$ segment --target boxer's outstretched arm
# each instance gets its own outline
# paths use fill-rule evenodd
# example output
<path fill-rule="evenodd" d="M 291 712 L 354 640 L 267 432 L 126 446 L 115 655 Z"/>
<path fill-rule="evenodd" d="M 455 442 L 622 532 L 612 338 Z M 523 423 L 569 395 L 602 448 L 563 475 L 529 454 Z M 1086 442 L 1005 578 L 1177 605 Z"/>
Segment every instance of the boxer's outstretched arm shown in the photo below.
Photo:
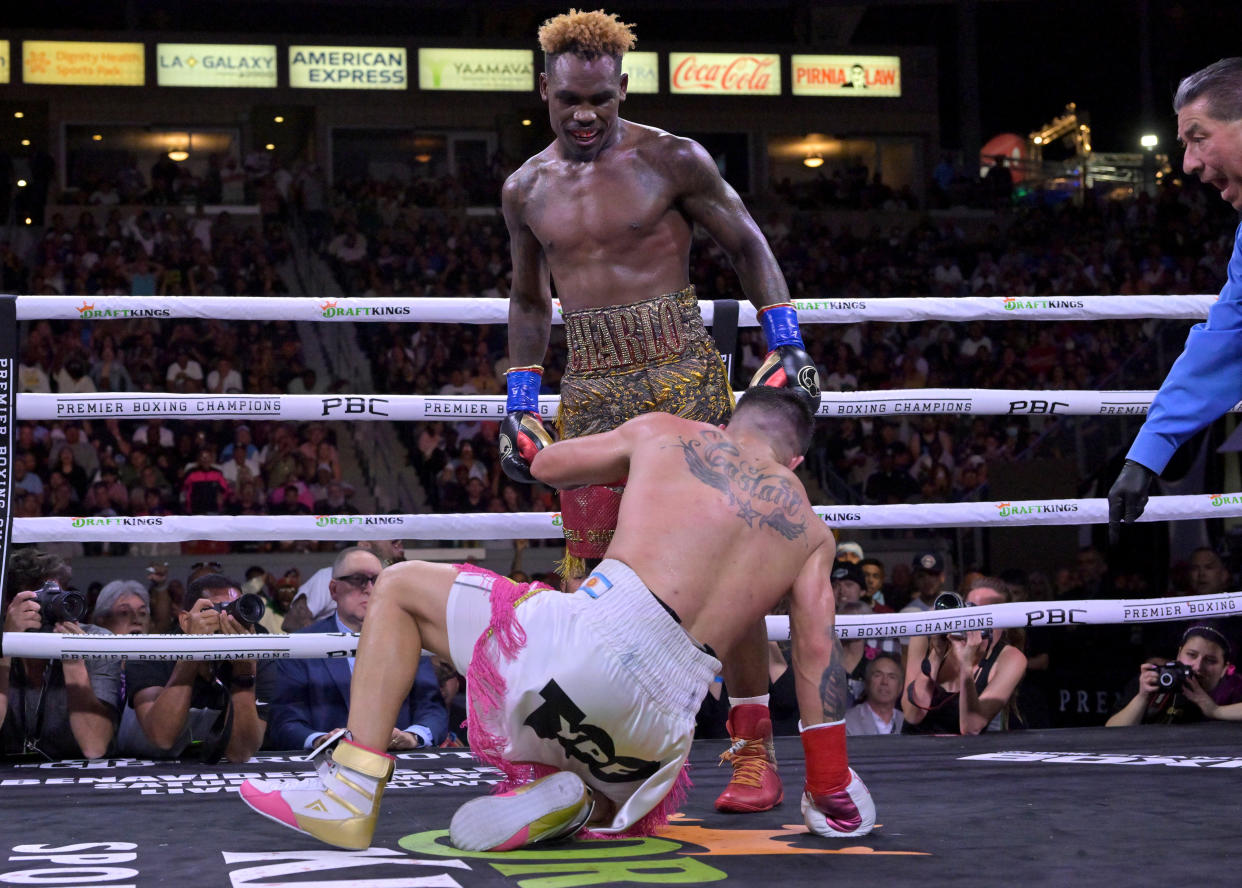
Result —
<path fill-rule="evenodd" d="M 640 417 L 607 432 L 559 441 L 538 451 L 531 463 L 531 474 L 536 480 L 557 488 L 572 488 L 595 484 L 606 484 L 618 482 L 628 475 L 630 458 L 635 437 L 629 427 L 636 423 Z"/>

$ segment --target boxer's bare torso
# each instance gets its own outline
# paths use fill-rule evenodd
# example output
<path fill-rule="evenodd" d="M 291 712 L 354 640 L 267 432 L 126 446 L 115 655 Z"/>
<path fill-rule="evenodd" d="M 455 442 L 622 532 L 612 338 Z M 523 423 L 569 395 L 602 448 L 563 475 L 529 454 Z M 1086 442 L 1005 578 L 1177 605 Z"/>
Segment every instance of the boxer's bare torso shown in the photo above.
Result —
<path fill-rule="evenodd" d="M 576 445 L 593 441 L 625 451 L 629 472 L 615 535 L 606 555 L 629 565 L 653 593 L 675 611 L 692 637 L 719 650 L 726 650 L 805 575 L 817 576 L 826 584 L 836 546 L 831 533 L 814 512 L 803 487 L 792 472 L 777 461 L 761 436 L 735 432 L 662 414 L 649 414 L 632 420 L 612 435 L 577 439 Z M 534 467 L 537 477 L 553 477 L 558 485 L 577 468 L 540 459 L 553 455 L 551 449 L 538 457 Z M 564 455 L 593 471 L 602 463 L 581 448 Z"/>

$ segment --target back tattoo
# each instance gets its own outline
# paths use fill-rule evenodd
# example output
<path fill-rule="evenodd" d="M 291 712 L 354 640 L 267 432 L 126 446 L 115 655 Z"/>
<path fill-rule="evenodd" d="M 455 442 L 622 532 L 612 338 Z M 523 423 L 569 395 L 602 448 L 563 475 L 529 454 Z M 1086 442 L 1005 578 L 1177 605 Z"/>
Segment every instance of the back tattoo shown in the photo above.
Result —
<path fill-rule="evenodd" d="M 697 439 L 678 438 L 688 467 L 697 480 L 726 494 L 740 517 L 750 527 L 768 527 L 790 540 L 806 536 L 806 523 L 803 517 L 804 500 L 783 475 L 763 471 L 742 458 L 740 452 L 720 431 L 701 431 Z"/>

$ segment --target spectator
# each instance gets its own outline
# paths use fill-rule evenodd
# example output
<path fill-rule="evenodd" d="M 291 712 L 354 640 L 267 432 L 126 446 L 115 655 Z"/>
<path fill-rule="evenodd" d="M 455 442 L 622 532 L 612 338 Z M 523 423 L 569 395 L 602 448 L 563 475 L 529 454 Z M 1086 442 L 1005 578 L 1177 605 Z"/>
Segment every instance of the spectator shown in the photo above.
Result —
<path fill-rule="evenodd" d="M 1174 656 L 1185 632 L 1193 625 L 1206 625 L 1220 632 L 1227 640 L 1231 651 L 1242 650 L 1242 617 L 1234 616 L 1200 620 L 1153 623 L 1145 627 L 1144 647 L 1147 654 L 1167 659 Z M 1200 596 L 1215 596 L 1230 591 L 1230 574 L 1221 558 L 1212 548 L 1202 547 L 1194 550 L 1189 559 L 1189 594 Z"/>
<path fill-rule="evenodd" d="M 214 394 L 222 394 L 241 393 L 244 387 L 241 375 L 233 366 L 231 358 L 222 356 L 217 359 L 216 366 L 207 376 L 207 392 Z"/>
<path fill-rule="evenodd" d="M 293 377 L 287 387 L 287 393 L 296 395 L 311 394 L 322 394 L 326 389 L 326 385 L 319 382 L 317 374 L 313 369 L 305 368 L 300 374 Z"/>
<path fill-rule="evenodd" d="M 79 353 L 72 353 L 61 368 L 56 374 L 56 383 L 57 391 L 63 394 L 72 394 L 93 393 L 97 391 L 96 386 L 89 374 L 87 363 Z"/>
<path fill-rule="evenodd" d="M 285 632 L 294 632 L 333 613 L 337 604 L 331 596 L 330 583 L 332 576 L 332 567 L 328 566 L 317 571 L 299 588 L 282 627 Z M 355 546 L 373 552 L 385 567 L 405 560 L 403 542 L 399 540 L 361 540 Z"/>
<path fill-rule="evenodd" d="M 839 558 L 834 561 L 831 572 L 831 582 L 839 614 L 843 605 L 860 601 L 865 582 L 864 575 L 857 563 Z"/>
<path fill-rule="evenodd" d="M 104 585 L 95 603 L 92 614 L 92 623 L 116 635 L 135 634 L 148 634 L 151 630 L 150 598 L 147 588 L 142 583 L 131 580 L 114 580 Z"/>
<path fill-rule="evenodd" d="M 246 483 L 261 480 L 261 472 L 256 458 L 247 455 L 247 449 L 243 447 L 233 447 L 232 451 L 220 468 L 221 473 L 230 487 L 236 489 Z"/>
<path fill-rule="evenodd" d="M 314 505 L 314 515 L 349 515 L 358 514 L 358 509 L 347 499 L 344 485 L 338 481 L 331 481 L 326 485 L 324 498 L 316 501 Z"/>
<path fill-rule="evenodd" d="M 278 691 L 272 706 L 269 746 L 280 749 L 310 749 L 325 735 L 346 725 L 349 707 L 349 687 L 355 658 L 346 659 L 283 660 L 278 665 Z M 374 583 L 382 568 L 379 558 L 369 550 L 356 547 L 340 551 L 333 565 L 329 589 L 336 606 L 335 614 L 308 626 L 301 632 L 361 632 Z M 388 748 L 394 751 L 437 745 L 444 740 L 448 729 L 448 716 L 431 658 L 425 655 L 421 659 L 412 689 L 402 704 Z"/>
<path fill-rule="evenodd" d="M 1001 632 L 992 630 L 973 630 L 955 635 L 916 636 L 909 643 L 905 677 L 906 691 L 901 705 L 904 718 L 903 733 L 977 734 L 990 729 L 1003 731 L 1011 701 L 1026 668 L 1026 655 Z M 1009 599 L 1004 584 L 998 579 L 983 578 L 966 595 L 966 604 L 982 606 L 1003 603 Z"/>
<path fill-rule="evenodd" d="M 1158 681 L 1160 666 L 1149 662 L 1141 664 L 1138 676 L 1132 680 L 1121 696 L 1127 703 L 1106 721 L 1108 727 L 1132 726 L 1138 724 L 1181 724 L 1215 718 L 1235 718 L 1233 711 L 1242 700 L 1242 676 L 1227 671 L 1232 656 L 1228 640 L 1215 629 L 1205 625 L 1196 625 L 1186 630 L 1177 651 L 1176 663 L 1185 667 L 1189 675 L 1175 677 L 1171 686 L 1164 689 Z"/>
<path fill-rule="evenodd" d="M 18 366 L 18 378 L 19 392 L 46 393 L 52 393 L 51 382 L 38 349 L 31 345 L 27 345 L 23 350 L 22 359 Z"/>
<path fill-rule="evenodd" d="M 114 345 L 110 342 L 105 342 L 101 348 L 100 357 L 91 367 L 90 375 L 96 389 L 100 391 L 131 391 L 134 387 L 132 379 L 129 372 L 116 353 Z"/>
<path fill-rule="evenodd" d="M 862 593 L 862 600 L 872 605 L 874 613 L 892 613 L 894 609 L 886 605 L 884 593 L 885 577 L 885 571 L 883 563 L 877 558 L 862 558 L 859 564 L 865 583 L 865 587 Z"/>
<path fill-rule="evenodd" d="M 152 416 L 143 424 L 138 426 L 132 437 L 132 443 L 149 447 L 154 447 L 164 449 L 169 449 L 173 448 L 175 441 L 173 433 L 164 423 L 163 418 L 156 416 Z"/>
<path fill-rule="evenodd" d="M 846 711 L 845 722 L 847 735 L 877 735 L 902 733 L 904 718 L 900 708 L 896 706 L 902 691 L 902 671 L 900 657 L 890 653 L 881 653 L 867 662 L 865 673 L 865 698 Z"/>
<path fill-rule="evenodd" d="M 852 564 L 859 564 L 863 559 L 864 555 L 862 547 L 858 542 L 838 542 L 836 553 L 836 560 L 848 562 Z"/>
<path fill-rule="evenodd" d="M 932 551 L 916 554 L 912 562 L 912 572 L 913 594 L 910 601 L 900 612 L 907 613 L 931 610 L 933 601 L 943 588 L 945 576 L 945 564 L 941 554 Z"/>
<path fill-rule="evenodd" d="M 59 461 L 60 453 L 64 450 L 71 451 L 76 465 L 82 468 L 89 478 L 99 471 L 100 463 L 96 445 L 89 440 L 83 435 L 81 426 L 76 423 L 69 423 L 64 428 L 64 438 L 62 443 L 53 445 L 50 454 L 50 460 L 54 465 Z"/>
<path fill-rule="evenodd" d="M 50 760 L 74 758 L 100 758 L 107 754 L 115 732 L 120 681 L 120 665 L 116 660 L 90 659 L 47 660 L 0 657 L 0 746 L 6 754 L 38 752 Z M 3 627 L 6 632 L 38 631 L 45 623 L 36 594 L 46 581 L 54 580 L 67 589 L 72 571 L 60 557 L 31 547 L 10 554 L 3 605 Z M 52 631 L 64 634 L 107 634 L 105 630 L 75 622 L 56 622 Z"/>
<path fill-rule="evenodd" d="M 196 661 L 129 661 L 125 668 L 128 702 L 117 739 L 120 754 L 177 759 L 191 749 L 205 761 L 246 762 L 260 747 L 266 727 L 266 710 L 273 693 L 276 679 L 272 661 L 234 660 L 218 664 Z M 256 629 L 217 609 L 213 606 L 235 600 L 241 594 L 236 584 L 219 573 L 207 573 L 190 580 L 185 608 L 177 616 L 180 633 L 197 635 L 254 633 Z"/>
<path fill-rule="evenodd" d="M 184 346 L 177 346 L 174 360 L 168 367 L 165 374 L 165 379 L 169 387 L 169 391 L 185 393 L 202 391 L 204 378 L 201 364 L 192 358 L 188 349 Z"/>
<path fill-rule="evenodd" d="M 182 485 L 182 493 L 187 514 L 221 514 L 225 505 L 232 497 L 232 490 L 222 470 L 214 463 L 214 451 L 209 447 L 204 447 L 199 450 L 197 462 L 186 473 Z"/>

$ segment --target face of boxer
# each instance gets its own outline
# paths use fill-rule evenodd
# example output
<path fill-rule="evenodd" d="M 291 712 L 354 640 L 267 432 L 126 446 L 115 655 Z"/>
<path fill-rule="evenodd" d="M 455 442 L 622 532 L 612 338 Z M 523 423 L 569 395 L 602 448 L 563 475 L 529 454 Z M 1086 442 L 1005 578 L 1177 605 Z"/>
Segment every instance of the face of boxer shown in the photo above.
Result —
<path fill-rule="evenodd" d="M 592 161 L 601 151 L 619 140 L 618 121 L 620 103 L 625 99 L 629 76 L 620 72 L 620 61 L 604 54 L 587 60 L 569 52 L 553 56 L 547 73 L 540 74 L 539 85 L 541 98 L 547 103 L 551 126 L 566 156 L 576 161 Z"/>
<path fill-rule="evenodd" d="M 1191 636 L 1182 645 L 1178 652 L 1177 661 L 1194 669 L 1196 681 L 1205 692 L 1211 693 L 1224 675 L 1227 663 L 1223 651 L 1220 645 L 1199 636 Z"/>
<path fill-rule="evenodd" d="M 1238 210 L 1242 210 L 1242 120 L 1224 121 L 1213 117 L 1209 110 L 1210 97 L 1203 95 L 1182 107 L 1178 114 L 1178 138 L 1185 146 L 1183 165 L 1185 172 L 1218 189 L 1222 198 Z"/>

